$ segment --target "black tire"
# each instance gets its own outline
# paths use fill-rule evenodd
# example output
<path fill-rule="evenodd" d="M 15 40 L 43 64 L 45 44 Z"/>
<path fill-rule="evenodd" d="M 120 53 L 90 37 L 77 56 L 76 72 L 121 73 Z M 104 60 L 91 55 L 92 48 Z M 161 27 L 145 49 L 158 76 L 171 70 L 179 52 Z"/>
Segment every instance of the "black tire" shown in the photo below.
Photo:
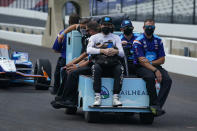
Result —
<path fill-rule="evenodd" d="M 76 114 L 77 110 L 77 107 L 70 107 L 65 109 L 65 114 L 73 115 Z"/>
<path fill-rule="evenodd" d="M 34 74 L 37 75 L 43 75 L 42 67 L 44 70 L 48 75 L 51 80 L 51 64 L 49 60 L 45 59 L 37 59 L 34 69 Z M 40 90 L 48 90 L 49 86 L 47 85 L 50 85 L 51 81 L 52 80 L 48 81 L 44 78 L 35 78 L 34 81 L 35 85 L 35 89 Z"/>
<path fill-rule="evenodd" d="M 99 112 L 86 111 L 84 114 L 85 120 L 89 123 L 94 123 L 99 122 L 100 118 Z"/>
<path fill-rule="evenodd" d="M 152 124 L 154 120 L 154 115 L 151 113 L 140 113 L 140 120 L 142 124 Z"/>
<path fill-rule="evenodd" d="M 8 88 L 10 85 L 10 81 L 8 80 L 0 80 L 0 88 Z"/>

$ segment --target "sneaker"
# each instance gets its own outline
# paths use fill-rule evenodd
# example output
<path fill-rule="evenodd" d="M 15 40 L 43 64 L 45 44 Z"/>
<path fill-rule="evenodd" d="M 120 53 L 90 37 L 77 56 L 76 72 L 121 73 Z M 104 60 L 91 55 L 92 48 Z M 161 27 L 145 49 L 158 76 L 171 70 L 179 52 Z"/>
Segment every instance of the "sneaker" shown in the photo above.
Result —
<path fill-rule="evenodd" d="M 95 99 L 93 105 L 94 106 L 100 106 L 101 104 L 101 98 L 100 93 L 95 93 Z"/>
<path fill-rule="evenodd" d="M 113 105 L 114 107 L 121 106 L 122 106 L 122 104 L 119 100 L 119 98 L 118 94 L 114 94 L 113 97 Z"/>

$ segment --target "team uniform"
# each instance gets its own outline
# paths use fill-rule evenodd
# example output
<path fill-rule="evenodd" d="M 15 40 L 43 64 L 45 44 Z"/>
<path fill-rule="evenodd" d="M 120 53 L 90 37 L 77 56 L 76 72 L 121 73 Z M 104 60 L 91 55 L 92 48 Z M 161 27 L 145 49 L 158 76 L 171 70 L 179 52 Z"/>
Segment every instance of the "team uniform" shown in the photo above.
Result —
<path fill-rule="evenodd" d="M 135 74 L 135 69 L 134 56 L 133 41 L 141 34 L 135 33 L 133 33 L 133 35 L 131 39 L 129 40 L 126 38 L 125 38 L 124 34 L 122 34 L 120 35 L 121 41 L 126 41 L 129 43 L 125 45 L 123 45 L 123 50 L 124 48 L 125 55 L 127 59 L 128 69 L 129 74 Z"/>
<path fill-rule="evenodd" d="M 160 84 L 161 86 L 160 91 L 158 96 L 157 97 L 155 86 L 155 73 L 152 71 L 140 65 L 139 66 L 138 59 L 140 57 L 145 57 L 150 61 L 148 62 L 152 63 L 152 61 L 156 60 L 162 57 L 165 57 L 165 54 L 163 44 L 161 38 L 156 35 L 153 34 L 153 36 L 151 39 L 147 39 L 144 33 L 137 38 L 134 41 L 134 46 L 135 52 L 134 63 L 138 64 L 137 66 L 136 73 L 138 76 L 143 78 L 146 82 L 146 86 L 150 99 L 150 105 L 157 105 L 161 107 L 163 106 L 167 98 L 171 85 L 172 81 L 167 72 L 162 66 L 158 65 L 153 65 L 161 72 L 162 76 L 162 80 Z"/>
<path fill-rule="evenodd" d="M 63 39 L 62 43 L 58 43 L 58 36 L 56 39 L 53 45 L 52 49 L 56 51 L 61 53 L 61 55 L 58 59 L 54 75 L 54 88 L 55 92 L 57 92 L 60 86 L 60 74 L 61 68 L 65 66 L 66 64 L 66 38 L 67 38 L 65 33 L 64 37 L 64 41 Z M 64 30 L 62 30 L 58 35 L 62 33 Z"/>

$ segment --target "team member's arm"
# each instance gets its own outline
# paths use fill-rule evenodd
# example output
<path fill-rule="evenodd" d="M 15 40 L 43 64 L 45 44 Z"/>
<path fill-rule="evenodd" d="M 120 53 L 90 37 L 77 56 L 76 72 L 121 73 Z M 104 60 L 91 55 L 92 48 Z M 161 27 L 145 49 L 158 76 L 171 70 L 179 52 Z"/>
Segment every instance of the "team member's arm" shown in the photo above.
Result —
<path fill-rule="evenodd" d="M 58 36 L 57 36 L 52 48 L 56 53 L 60 53 L 62 48 L 62 42 L 59 43 L 58 40 L 59 33 Z"/>
<path fill-rule="evenodd" d="M 87 48 L 87 54 L 98 54 L 102 53 L 103 50 L 98 49 L 94 47 L 94 44 L 96 44 L 94 40 L 96 38 L 93 36 L 91 36 L 88 43 Z"/>
<path fill-rule="evenodd" d="M 139 41 L 134 41 L 134 43 L 135 47 L 134 45 L 136 55 L 138 59 L 139 63 L 139 64 L 148 69 L 154 72 L 159 83 L 160 82 L 162 81 L 162 76 L 159 70 L 151 64 L 150 63 L 146 58 L 143 51 L 143 47 L 142 47 L 141 43 L 137 42 Z"/>
<path fill-rule="evenodd" d="M 87 53 L 85 52 L 83 53 L 78 57 L 70 62 L 65 66 L 67 66 L 78 63 L 86 57 L 87 57 Z"/>
<path fill-rule="evenodd" d="M 67 28 L 63 31 L 64 32 L 60 34 L 58 38 L 58 42 L 60 43 L 64 38 L 64 34 L 66 34 L 72 31 L 72 30 L 76 30 L 79 25 L 80 24 L 75 24 L 73 25 L 72 25 Z"/>
<path fill-rule="evenodd" d="M 164 64 L 165 60 L 165 57 L 162 57 L 156 60 L 152 61 L 152 65 L 160 65 Z"/>
<path fill-rule="evenodd" d="M 74 64 L 70 66 L 66 69 L 68 73 L 77 69 L 81 67 L 87 66 L 89 63 L 88 59 L 87 61 L 83 60 L 81 61 L 77 64 Z"/>

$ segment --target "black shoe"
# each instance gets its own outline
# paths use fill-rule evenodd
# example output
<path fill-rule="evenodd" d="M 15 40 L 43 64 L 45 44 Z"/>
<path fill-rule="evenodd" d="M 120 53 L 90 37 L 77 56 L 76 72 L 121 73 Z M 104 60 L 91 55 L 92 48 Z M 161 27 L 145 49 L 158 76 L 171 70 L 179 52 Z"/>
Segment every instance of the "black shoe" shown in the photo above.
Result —
<path fill-rule="evenodd" d="M 54 87 L 50 87 L 52 88 L 49 88 L 50 92 L 52 95 L 56 95 L 58 90 L 58 89 Z"/>
<path fill-rule="evenodd" d="M 150 109 L 154 116 L 157 117 L 165 114 L 165 111 L 160 108 L 160 107 L 156 105 L 152 105 L 151 107 L 150 105 Z"/>
<path fill-rule="evenodd" d="M 159 110 L 156 115 L 153 116 L 158 117 L 164 115 L 166 113 L 165 110 Z"/>
<path fill-rule="evenodd" d="M 62 108 L 61 105 L 58 104 L 57 101 L 56 102 L 55 100 L 51 102 L 52 107 L 56 109 L 58 109 Z"/>
<path fill-rule="evenodd" d="M 65 108 L 70 107 L 76 107 L 76 106 L 75 102 L 74 102 L 70 100 L 67 100 L 63 101 L 57 101 L 58 104 Z"/>
<path fill-rule="evenodd" d="M 60 96 L 56 96 L 55 99 L 55 101 L 63 101 L 63 98 Z"/>

